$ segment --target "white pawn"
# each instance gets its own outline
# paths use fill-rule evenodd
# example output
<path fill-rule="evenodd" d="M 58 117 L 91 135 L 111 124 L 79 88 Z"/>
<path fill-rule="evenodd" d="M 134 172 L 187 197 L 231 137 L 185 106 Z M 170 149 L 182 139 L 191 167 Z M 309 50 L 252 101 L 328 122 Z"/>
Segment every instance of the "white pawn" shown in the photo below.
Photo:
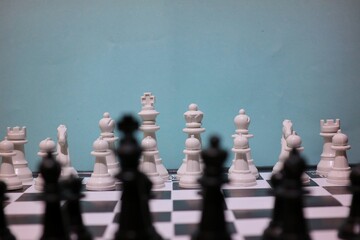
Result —
<path fill-rule="evenodd" d="M 335 155 L 335 151 L 332 147 L 332 139 L 337 132 L 340 128 L 340 121 L 341 120 L 337 119 L 336 120 L 330 119 L 325 120 L 320 120 L 320 126 L 321 130 L 320 134 L 323 138 L 324 143 L 323 144 L 323 150 L 321 154 L 321 158 L 317 166 L 316 174 L 320 175 L 322 177 L 327 177 L 327 175 L 330 171 L 334 163 Z"/>
<path fill-rule="evenodd" d="M 54 156 L 58 155 L 57 154 L 56 149 L 56 145 L 54 141 L 50 138 L 46 138 L 39 143 L 39 147 L 40 149 L 38 153 L 36 154 L 41 158 L 42 158 L 46 157 L 48 153 L 50 153 Z M 36 179 L 35 177 L 35 184 L 34 186 L 36 190 L 41 191 L 43 190 L 44 186 L 44 180 L 40 172 L 37 177 Z"/>
<path fill-rule="evenodd" d="M 249 134 L 248 127 L 249 129 L 250 121 L 250 117 L 246 114 L 244 109 L 240 109 L 239 114 L 234 118 L 234 122 L 236 127 L 236 134 L 232 135 L 235 139 L 236 135 L 241 134 L 248 139 L 253 137 L 253 134 Z M 257 178 L 259 177 L 259 173 L 258 170 L 254 164 L 254 160 L 252 159 L 251 150 L 247 153 L 247 159 L 250 171 L 251 171 L 253 175 Z M 233 159 L 233 163 L 231 166 L 229 170 L 230 174 L 233 169 L 234 161 Z"/>
<path fill-rule="evenodd" d="M 235 156 L 234 161 L 234 165 L 233 169 L 229 174 L 229 180 L 230 185 L 239 186 L 253 186 L 257 184 L 256 179 L 254 175 L 249 168 L 249 165 L 247 160 L 247 156 L 250 150 L 247 138 L 241 134 L 239 134 L 235 137 L 234 142 L 234 147 L 232 148 L 232 152 L 234 152 Z"/>
<path fill-rule="evenodd" d="M 205 128 L 202 127 L 203 112 L 199 110 L 197 104 L 191 103 L 188 107 L 188 111 L 185 112 L 184 115 L 186 123 L 186 127 L 183 130 L 183 132 L 187 133 L 189 138 L 193 135 L 195 136 L 194 137 L 198 139 L 200 143 L 201 146 L 202 144 L 201 137 L 201 133 L 205 132 Z M 177 179 L 180 180 L 182 176 L 186 171 L 187 167 L 186 166 L 187 162 L 186 155 L 185 157 L 182 161 L 182 163 L 177 172 Z M 200 170 L 202 173 L 203 167 L 203 162 L 200 156 Z"/>
<path fill-rule="evenodd" d="M 12 159 L 16 154 L 13 143 L 12 143 L 5 138 L 5 140 L 1 141 L 0 144 L 0 155 L 2 158 L 2 160 L 0 168 L 0 180 L 4 181 L 6 183 L 8 191 L 9 190 L 13 190 L 22 189 L 23 185 L 21 179 L 15 174 L 15 170 L 14 168 Z"/>
<path fill-rule="evenodd" d="M 289 120 L 285 119 L 282 124 L 283 124 L 281 142 L 281 149 L 277 163 L 274 165 L 273 170 L 272 172 L 274 173 L 278 172 L 282 169 L 283 165 L 283 163 L 289 156 L 289 152 L 287 151 L 286 150 L 287 145 L 286 140 L 288 136 L 292 134 L 293 130 L 292 124 L 291 120 Z M 301 146 L 301 141 L 300 144 Z"/>
<path fill-rule="evenodd" d="M 110 154 L 106 156 L 106 161 L 109 173 L 114 177 L 118 174 L 120 170 L 120 166 L 119 163 L 116 158 L 115 153 L 115 142 L 119 139 L 114 134 L 115 125 L 115 121 L 111 118 L 109 112 L 104 112 L 103 117 L 99 122 L 99 127 L 101 131 L 101 135 L 103 138 L 103 140 L 107 141 L 109 146 Z"/>
<path fill-rule="evenodd" d="M 337 135 L 336 133 L 332 139 L 332 144 L 331 148 L 336 151 L 335 152 L 335 156 L 334 163 L 330 171 L 327 176 L 327 182 L 340 185 L 347 185 L 350 183 L 349 178 L 349 174 L 350 176 L 351 169 L 349 166 L 346 151 L 350 149 L 351 147 L 348 143 L 348 137 L 339 130 L 338 129 Z"/>
<path fill-rule="evenodd" d="M 186 139 L 185 143 L 186 149 L 183 151 L 186 156 L 187 161 L 186 166 L 186 170 L 182 175 L 179 182 L 179 186 L 183 188 L 199 188 L 200 186 L 198 179 L 201 177 L 202 173 L 200 167 L 200 163 L 201 145 L 200 141 L 192 135 L 190 136 L 192 137 Z"/>
<path fill-rule="evenodd" d="M 110 153 L 108 143 L 100 137 L 94 141 L 93 146 L 93 150 L 90 154 L 96 157 L 95 158 L 94 170 L 90 177 L 86 183 L 86 189 L 93 191 L 106 191 L 115 190 L 116 186 L 115 184 L 115 180 L 110 174 L 107 167 L 106 158 Z"/>
<path fill-rule="evenodd" d="M 8 127 L 7 130 L 7 139 L 13 143 L 14 145 L 14 150 L 16 154 L 12 159 L 14 166 L 15 172 L 24 184 L 25 183 L 31 184 L 33 180 L 33 176 L 31 171 L 29 167 L 28 166 L 28 162 L 25 157 L 25 144 L 28 142 L 26 138 L 26 127 L 21 127 L 17 126 L 12 128 Z"/>
<path fill-rule="evenodd" d="M 148 136 L 142 140 L 141 145 L 143 150 L 142 154 L 143 156 L 143 160 L 141 163 L 140 167 L 142 171 L 143 172 L 147 175 L 152 182 L 153 183 L 152 187 L 153 189 L 157 189 L 165 187 L 164 179 L 163 179 L 157 171 L 156 166 L 155 157 L 158 153 L 156 140 L 150 136 Z"/>
<path fill-rule="evenodd" d="M 67 137 L 67 129 L 65 125 L 59 125 L 57 129 L 57 154 L 56 159 L 61 165 L 62 169 L 61 174 L 61 178 L 66 178 L 70 176 L 78 177 L 78 174 L 74 167 L 71 166 L 70 156 L 69 151 Z"/>

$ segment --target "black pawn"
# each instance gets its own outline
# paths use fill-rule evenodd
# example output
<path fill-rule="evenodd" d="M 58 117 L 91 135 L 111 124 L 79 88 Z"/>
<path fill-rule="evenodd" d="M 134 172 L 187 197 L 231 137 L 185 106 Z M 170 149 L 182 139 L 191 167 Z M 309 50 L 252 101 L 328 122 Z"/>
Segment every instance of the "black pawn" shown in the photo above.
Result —
<path fill-rule="evenodd" d="M 121 171 L 118 177 L 122 183 L 123 189 L 121 200 L 121 207 L 119 221 L 119 227 L 114 239 L 118 240 L 162 240 L 162 238 L 156 231 L 153 225 L 149 207 L 149 202 L 151 195 L 152 183 L 147 176 L 138 170 L 139 160 L 140 159 L 142 150 L 134 136 L 135 131 L 138 129 L 138 124 L 132 116 L 125 116 L 118 124 L 118 129 L 123 132 L 123 138 L 121 139 L 117 154 L 120 159 Z"/>
<path fill-rule="evenodd" d="M 0 239 L 5 240 L 14 240 L 16 239 L 12 233 L 10 231 L 7 225 L 6 217 L 5 216 L 3 206 L 4 201 L 9 199 L 5 195 L 7 187 L 5 183 L 2 181 L 0 181 Z"/>
<path fill-rule="evenodd" d="M 349 216 L 348 216 L 340 227 L 338 233 L 338 237 L 342 239 L 360 240 L 360 203 L 359 205 L 360 199 L 360 165 L 356 165 L 358 166 L 354 167 L 350 175 L 351 186 L 349 188 L 353 195 L 349 213 Z"/>
<path fill-rule="evenodd" d="M 210 147 L 201 153 L 205 164 L 204 175 L 199 181 L 202 187 L 203 202 L 202 211 L 202 215 L 199 227 L 192 237 L 192 240 L 230 240 L 231 236 L 227 229 L 224 213 L 225 203 L 221 190 L 221 185 L 228 181 L 224 178 L 223 169 L 223 164 L 225 161 L 228 153 L 220 148 L 220 141 L 218 137 L 212 137 L 210 140 Z"/>
<path fill-rule="evenodd" d="M 302 181 L 301 177 L 306 168 L 305 160 L 301 157 L 296 149 L 293 149 L 290 154 L 289 158 L 285 162 L 283 168 L 284 179 L 282 183 L 279 187 L 279 194 L 283 201 L 282 208 L 282 221 L 282 230 L 280 238 L 285 240 L 289 239 L 294 240 L 309 240 L 311 239 L 309 235 L 306 221 L 303 212 L 303 196 L 304 192 L 302 188 Z"/>
<path fill-rule="evenodd" d="M 82 192 L 82 179 L 72 176 L 63 182 L 64 192 L 64 197 L 67 201 L 65 205 L 65 211 L 67 215 L 68 219 L 69 229 L 72 234 L 72 238 L 79 240 L 89 240 L 94 239 L 84 224 L 81 213 L 80 199 L 84 197 L 84 195 Z"/>
<path fill-rule="evenodd" d="M 281 170 L 280 172 L 274 173 L 271 178 L 271 182 L 273 189 L 273 194 L 275 195 L 274 206 L 272 213 L 272 218 L 269 224 L 269 225 L 264 231 L 262 238 L 264 240 L 276 240 L 280 239 L 280 235 L 282 231 L 282 224 L 283 214 L 282 210 L 283 206 L 283 201 L 279 187 L 281 186 L 283 179 L 283 175 Z"/>
<path fill-rule="evenodd" d="M 43 199 L 45 202 L 45 212 L 43 218 L 43 234 L 40 240 L 69 240 L 69 235 L 64 221 L 64 217 L 61 208 L 60 203 L 62 196 L 59 185 L 58 181 L 60 176 L 61 171 L 61 167 L 59 162 L 57 162 L 52 154 L 48 153 L 47 157 L 44 157 L 40 166 L 40 172 L 44 179 L 44 188 Z"/>

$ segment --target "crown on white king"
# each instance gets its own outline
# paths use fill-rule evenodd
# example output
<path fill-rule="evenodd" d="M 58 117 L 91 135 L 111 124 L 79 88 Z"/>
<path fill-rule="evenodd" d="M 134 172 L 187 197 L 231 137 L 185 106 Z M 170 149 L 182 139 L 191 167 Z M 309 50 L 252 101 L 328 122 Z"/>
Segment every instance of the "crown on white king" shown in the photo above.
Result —
<path fill-rule="evenodd" d="M 320 120 L 320 124 L 321 132 L 326 133 L 336 133 L 340 128 L 340 121 L 339 119 L 333 120 L 335 119 L 328 119 L 326 120 Z"/>
<path fill-rule="evenodd" d="M 7 136 L 8 140 L 25 140 L 26 138 L 26 127 L 21 127 L 17 126 L 12 128 L 10 127 L 7 128 Z"/>

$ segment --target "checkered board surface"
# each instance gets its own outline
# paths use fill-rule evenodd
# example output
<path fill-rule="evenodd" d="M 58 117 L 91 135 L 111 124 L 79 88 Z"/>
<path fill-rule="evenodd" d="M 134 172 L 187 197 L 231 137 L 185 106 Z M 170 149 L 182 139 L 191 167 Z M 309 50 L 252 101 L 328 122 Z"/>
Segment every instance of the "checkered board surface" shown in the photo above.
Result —
<path fill-rule="evenodd" d="M 234 239 L 240 239 L 250 240 L 261 239 L 261 235 L 271 218 L 274 199 L 271 195 L 269 181 L 271 173 L 263 172 L 257 181 L 257 185 L 253 187 L 245 187 L 241 188 L 224 185 L 223 188 L 226 204 L 225 214 L 229 229 Z M 166 239 L 183 240 L 188 239 L 197 227 L 201 214 L 201 197 L 198 189 L 181 189 L 176 180 L 168 180 L 164 189 L 153 191 L 154 198 L 149 203 L 153 216 L 154 224 L 159 233 Z M 351 195 L 345 187 L 337 186 L 327 183 L 326 179 L 318 177 L 312 172 L 306 172 L 311 178 L 311 183 L 305 188 L 311 192 L 306 195 L 304 212 L 309 226 L 311 236 L 313 240 L 330 240 L 337 239 L 337 229 L 348 214 L 351 200 Z M 10 199 L 3 205 L 10 229 L 17 239 L 39 239 L 42 233 L 42 214 L 44 210 L 44 204 L 39 198 L 39 192 L 35 190 L 33 185 L 26 185 L 22 191 L 8 192 L 7 195 Z M 117 220 L 119 216 L 121 190 L 100 192 L 85 191 L 85 196 L 82 200 L 83 220 L 96 239 L 112 239 L 117 229 Z M 84 176 L 83 183 L 85 184 L 88 177 Z"/>

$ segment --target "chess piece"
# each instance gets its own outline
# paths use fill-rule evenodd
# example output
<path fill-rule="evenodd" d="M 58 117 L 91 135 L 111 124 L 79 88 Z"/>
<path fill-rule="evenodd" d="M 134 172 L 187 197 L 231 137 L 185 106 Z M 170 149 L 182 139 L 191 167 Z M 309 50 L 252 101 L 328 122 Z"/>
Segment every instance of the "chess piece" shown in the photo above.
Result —
<path fill-rule="evenodd" d="M 40 167 L 40 172 L 43 177 L 44 181 L 44 189 L 43 198 L 45 202 L 45 212 L 43 218 L 43 233 L 40 239 L 43 240 L 53 239 L 54 240 L 68 240 L 70 239 L 67 228 L 66 228 L 64 216 L 63 216 L 60 203 L 62 199 L 61 194 L 60 187 L 58 182 L 60 177 L 61 172 L 61 168 L 60 163 L 56 161 L 54 156 L 50 151 L 47 156 L 43 158 Z"/>
<path fill-rule="evenodd" d="M 248 127 L 249 129 L 250 121 L 250 117 L 246 115 L 245 111 L 244 109 L 240 109 L 239 114 L 234 118 L 234 122 L 236 127 L 236 134 L 232 135 L 234 139 L 237 135 L 241 134 L 248 139 L 252 138 L 254 134 L 249 134 Z M 246 157 L 248 162 L 249 168 L 251 172 L 257 179 L 259 176 L 258 170 L 254 164 L 254 160 L 252 158 L 251 151 L 251 147 L 250 150 L 246 153 Z M 233 163 L 229 169 L 229 175 L 234 168 L 234 164 L 235 160 L 234 158 Z"/>
<path fill-rule="evenodd" d="M 94 141 L 93 146 L 93 150 L 90 154 L 96 157 L 95 158 L 94 170 L 90 177 L 86 183 L 86 189 L 93 191 L 106 191 L 115 190 L 116 186 L 115 184 L 115 180 L 110 174 L 107 167 L 106 158 L 110 153 L 108 147 L 108 143 L 100 137 Z"/>
<path fill-rule="evenodd" d="M 339 130 L 338 131 L 334 136 L 332 139 L 332 144 L 331 148 L 336 151 L 335 152 L 335 156 L 334 163 L 327 177 L 327 182 L 340 185 L 348 185 L 349 183 L 349 177 L 351 170 L 349 166 L 346 151 L 350 149 L 351 147 L 348 143 L 348 137 Z"/>
<path fill-rule="evenodd" d="M 10 190 L 22 189 L 23 185 L 21 179 L 15 174 L 15 170 L 14 168 L 12 159 L 16 154 L 13 143 L 9 141 L 5 138 L 5 140 L 1 141 L 0 144 L 0 156 L 2 160 L 0 168 L 0 180 L 4 181 L 7 185 L 7 189 Z"/>
<path fill-rule="evenodd" d="M 283 224 L 282 222 L 284 213 L 283 210 L 283 200 L 281 196 L 282 192 L 282 188 L 279 187 L 281 186 L 283 179 L 283 174 L 281 170 L 280 172 L 274 173 L 271 177 L 271 182 L 273 190 L 273 194 L 275 195 L 274 207 L 272 213 L 272 218 L 269 224 L 269 226 L 265 229 L 263 233 L 262 240 L 278 240 L 280 239 L 280 235 L 282 232 L 282 228 Z"/>
<path fill-rule="evenodd" d="M 186 164 L 186 170 L 182 175 L 179 182 L 179 186 L 182 188 L 198 188 L 201 186 L 200 185 L 198 181 L 200 178 L 202 174 L 200 167 L 200 163 L 201 145 L 200 141 L 193 135 L 191 135 L 191 137 L 186 139 L 185 144 L 185 150 L 183 151 L 185 155 L 185 159 L 187 159 Z"/>
<path fill-rule="evenodd" d="M 183 130 L 183 132 L 187 133 L 189 139 L 193 134 L 195 138 L 199 140 L 200 144 L 200 150 L 201 148 L 202 142 L 201 137 L 201 133 L 205 132 L 205 128 L 202 127 L 203 112 L 199 110 L 197 105 L 193 103 L 188 106 L 188 111 L 185 112 L 184 115 L 186 123 L 186 127 Z M 186 167 L 187 161 L 186 156 L 185 154 L 185 159 L 183 159 L 182 163 L 177 172 L 177 179 L 180 180 L 183 174 L 186 172 L 187 166 Z M 200 155 L 200 172 L 202 172 L 203 166 L 202 160 Z"/>
<path fill-rule="evenodd" d="M 65 125 L 59 125 L 57 129 L 57 153 L 56 160 L 61 164 L 62 168 L 61 174 L 61 178 L 66 178 L 72 175 L 78 177 L 78 174 L 76 170 L 71 165 L 70 157 L 67 138 L 67 129 Z"/>
<path fill-rule="evenodd" d="M 272 172 L 274 173 L 278 172 L 282 169 L 283 165 L 283 163 L 288 157 L 288 151 L 285 150 L 287 145 L 286 140 L 288 136 L 292 134 L 293 130 L 293 126 L 291 120 L 289 120 L 285 119 L 282 124 L 283 126 L 282 130 L 281 145 L 281 150 L 279 155 L 278 162 L 274 165 L 273 170 Z"/>
<path fill-rule="evenodd" d="M 16 240 L 15 236 L 13 235 L 8 227 L 8 226 L 3 206 L 4 206 L 4 201 L 8 200 L 9 199 L 5 194 L 7 189 L 6 187 L 6 183 L 2 181 L 0 181 L 0 239 L 5 240 Z"/>
<path fill-rule="evenodd" d="M 64 192 L 65 198 L 67 201 L 64 206 L 66 212 L 68 217 L 69 227 L 71 234 L 72 238 L 82 240 L 89 240 L 93 239 L 91 234 L 84 224 L 82 219 L 81 210 L 80 199 L 84 197 L 84 194 L 81 192 L 82 188 L 82 179 L 76 177 L 72 175 L 69 178 L 63 181 Z"/>
<path fill-rule="evenodd" d="M 345 220 L 340 227 L 338 233 L 338 237 L 342 239 L 360 239 L 360 204 L 359 206 L 360 198 L 360 165 L 356 165 L 358 166 L 354 167 L 350 174 L 350 179 L 351 185 L 349 186 L 349 190 L 353 193 L 349 214 L 348 216 Z"/>
<path fill-rule="evenodd" d="M 37 154 L 40 158 L 44 158 L 45 157 L 50 153 L 55 157 L 57 155 L 56 146 L 55 142 L 50 138 L 45 138 L 47 139 L 42 140 L 39 145 L 40 150 Z M 44 184 L 44 180 L 41 173 L 39 173 L 37 177 L 36 179 L 35 177 L 35 186 L 34 184 L 35 189 L 39 191 L 43 191 Z"/>
<path fill-rule="evenodd" d="M 28 142 L 26 139 L 26 127 L 19 127 L 17 126 L 12 128 L 8 127 L 7 130 L 7 139 L 13 143 L 14 145 L 14 150 L 16 154 L 12 159 L 13 162 L 16 175 L 19 177 L 24 184 L 27 183 L 31 184 L 33 179 L 32 173 L 29 167 L 28 166 L 28 162 L 25 157 L 25 149 L 24 145 Z"/>
<path fill-rule="evenodd" d="M 321 131 L 320 136 L 322 136 L 324 141 L 323 146 L 323 150 L 321 154 L 321 158 L 317 166 L 317 168 L 316 173 L 321 176 L 323 177 L 327 177 L 327 175 L 330 171 L 334 163 L 335 155 L 335 150 L 331 148 L 332 144 L 332 139 L 333 137 L 337 132 L 340 128 L 340 121 L 341 120 L 337 119 L 336 120 L 330 119 L 325 120 L 320 120 L 320 125 Z"/>
<path fill-rule="evenodd" d="M 157 145 L 156 141 L 151 136 L 147 136 L 147 137 L 143 139 L 141 143 L 143 160 L 141 167 L 142 172 L 144 172 L 152 182 L 152 188 L 157 189 L 165 187 L 165 184 L 163 179 L 157 171 L 156 168 L 155 157 L 157 153 L 158 155 Z"/>
<path fill-rule="evenodd" d="M 224 199 L 221 191 L 221 187 L 223 183 L 227 182 L 224 177 L 222 168 L 227 156 L 227 152 L 221 149 L 220 148 L 220 140 L 216 137 L 212 137 L 210 140 L 210 147 L 202 152 L 202 156 L 205 165 L 204 174 L 200 181 L 202 188 L 203 201 L 201 221 L 197 230 L 192 236 L 191 240 L 216 240 L 220 239 L 225 240 L 230 240 L 231 238 L 230 234 L 227 229 L 224 213 Z"/>
<path fill-rule="evenodd" d="M 162 237 L 158 234 L 153 226 L 148 202 L 151 195 L 152 182 L 148 179 L 146 175 L 138 170 L 139 161 L 141 154 L 141 149 L 134 136 L 135 131 L 138 129 L 138 124 L 132 116 L 126 115 L 122 119 L 118 124 L 118 128 L 124 135 L 121 139 L 117 154 L 120 160 L 121 168 L 122 170 L 118 176 L 123 185 L 123 191 L 121 199 L 121 207 L 119 221 L 119 227 L 114 238 L 116 240 L 141 240 L 145 239 L 150 240 L 162 240 Z"/>
<path fill-rule="evenodd" d="M 281 234 L 279 239 L 304 240 L 310 240 L 310 237 L 308 231 L 307 223 L 306 223 L 303 211 L 303 196 L 304 192 L 302 188 L 302 175 L 305 169 L 305 160 L 301 157 L 296 149 L 292 149 L 288 159 L 284 162 L 283 171 L 283 179 L 281 186 L 279 186 L 280 196 L 283 202 L 282 207 L 282 219 L 283 217 Z"/>
<path fill-rule="evenodd" d="M 157 142 L 156 133 L 160 128 L 160 127 L 156 125 L 156 118 L 159 113 L 155 110 L 154 106 L 155 100 L 155 96 L 151 94 L 153 93 L 147 92 L 141 97 L 142 109 L 139 113 L 138 113 L 142 120 L 142 125 L 140 126 L 140 130 L 144 133 L 144 137 L 145 139 L 148 135 L 155 139 Z M 169 174 L 167 170 L 163 164 L 159 154 L 158 152 L 155 156 L 156 167 L 158 172 L 163 179 L 166 180 L 169 178 Z"/>
<path fill-rule="evenodd" d="M 115 125 L 115 121 L 111 118 L 109 112 L 104 112 L 103 117 L 99 122 L 99 127 L 101 131 L 101 136 L 104 138 L 102 139 L 108 142 L 110 154 L 106 156 L 106 161 L 109 173 L 114 177 L 118 174 L 120 170 L 120 166 L 119 163 L 116 158 L 115 153 L 115 142 L 119 139 L 114 134 Z"/>
<path fill-rule="evenodd" d="M 231 185 L 238 186 L 253 186 L 257 184 L 255 176 L 251 171 L 249 168 L 248 159 L 247 160 L 248 154 L 251 151 L 249 147 L 247 138 L 240 133 L 240 134 L 235 137 L 234 142 L 234 147 L 232 148 L 232 152 L 234 152 L 235 156 L 234 161 L 234 165 L 233 170 L 229 173 L 228 177 Z"/>

